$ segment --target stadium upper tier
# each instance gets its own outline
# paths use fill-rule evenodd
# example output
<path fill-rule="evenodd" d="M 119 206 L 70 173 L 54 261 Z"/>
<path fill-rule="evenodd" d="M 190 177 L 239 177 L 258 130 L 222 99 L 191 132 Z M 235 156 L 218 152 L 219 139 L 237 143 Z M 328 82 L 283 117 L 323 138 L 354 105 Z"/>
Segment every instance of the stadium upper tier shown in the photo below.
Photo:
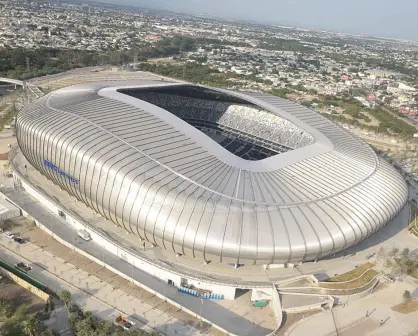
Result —
<path fill-rule="evenodd" d="M 210 135 L 211 124 L 218 128 L 223 128 L 223 133 L 227 133 L 228 129 L 242 134 L 246 141 L 264 147 L 277 147 L 263 158 L 270 156 L 292 149 L 301 147 L 313 143 L 313 137 L 307 132 L 283 118 L 248 102 L 236 99 L 212 90 L 199 88 L 181 88 L 166 87 L 147 91 L 131 89 L 119 90 L 119 91 L 165 109 L 193 126 L 206 122 L 205 134 Z M 229 150 L 219 141 L 215 140 Z M 237 151 L 232 152 L 237 155 Z"/>
<path fill-rule="evenodd" d="M 338 252 L 363 240 L 387 224 L 405 205 L 408 194 L 406 183 L 393 167 L 377 156 L 366 143 L 311 110 L 277 97 L 259 93 L 241 93 L 187 84 L 144 81 L 126 81 L 82 84 L 55 91 L 27 106 L 19 114 L 17 120 L 17 135 L 20 148 L 30 163 L 49 179 L 116 224 L 138 236 L 138 246 L 142 246 L 140 238 L 175 252 L 203 259 L 225 262 L 268 264 L 307 261 Z"/>

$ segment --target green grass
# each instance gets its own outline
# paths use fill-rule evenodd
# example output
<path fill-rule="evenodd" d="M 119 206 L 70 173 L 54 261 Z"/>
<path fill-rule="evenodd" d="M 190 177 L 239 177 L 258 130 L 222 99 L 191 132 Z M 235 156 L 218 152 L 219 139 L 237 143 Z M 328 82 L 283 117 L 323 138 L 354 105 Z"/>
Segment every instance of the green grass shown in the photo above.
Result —
<path fill-rule="evenodd" d="M 368 262 L 364 264 L 351 271 L 331 278 L 326 282 L 321 283 L 320 286 L 323 287 L 337 289 L 347 289 L 360 287 L 365 285 L 375 277 L 378 273 L 377 271 L 373 270 L 374 264 Z M 362 276 L 361 275 L 368 270 L 370 270 Z"/>

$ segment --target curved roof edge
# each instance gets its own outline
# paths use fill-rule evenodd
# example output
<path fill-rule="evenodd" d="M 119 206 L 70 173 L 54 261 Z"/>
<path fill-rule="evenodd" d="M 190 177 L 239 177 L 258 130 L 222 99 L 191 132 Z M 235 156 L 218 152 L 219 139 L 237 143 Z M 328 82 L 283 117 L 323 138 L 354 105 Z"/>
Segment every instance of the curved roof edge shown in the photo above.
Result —
<path fill-rule="evenodd" d="M 171 113 L 159 107 L 149 103 L 122 93 L 118 92 L 119 89 L 125 89 L 176 86 L 186 86 L 189 84 L 166 84 L 146 85 L 135 85 L 106 87 L 99 90 L 97 95 L 128 104 L 140 109 L 144 109 L 158 118 L 163 120 L 191 138 L 209 153 L 215 156 L 224 162 L 236 168 L 254 172 L 270 172 L 290 165 L 328 152 L 334 149 L 333 143 L 323 134 L 319 131 L 281 109 L 256 98 L 239 93 L 220 89 L 213 89 L 242 99 L 267 110 L 291 122 L 311 134 L 316 139 L 313 144 L 283 153 L 258 161 L 249 161 L 236 156 L 215 142 L 208 136 Z"/>

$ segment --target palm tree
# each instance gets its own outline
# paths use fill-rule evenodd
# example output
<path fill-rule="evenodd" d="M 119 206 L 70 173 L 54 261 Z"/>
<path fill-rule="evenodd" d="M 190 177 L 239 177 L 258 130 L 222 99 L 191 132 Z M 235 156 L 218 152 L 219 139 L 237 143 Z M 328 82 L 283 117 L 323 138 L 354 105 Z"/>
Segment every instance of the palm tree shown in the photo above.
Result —
<path fill-rule="evenodd" d="M 64 289 L 58 293 L 59 298 L 65 303 L 66 307 L 71 303 L 71 294 L 68 290 Z"/>
<path fill-rule="evenodd" d="M 71 306 L 71 294 L 68 290 L 64 289 L 58 293 L 58 297 L 64 302 L 68 315 L 69 313 L 69 306 Z"/>
<path fill-rule="evenodd" d="M 31 336 L 35 336 L 35 332 L 37 328 L 37 325 L 38 321 L 37 321 L 35 316 L 34 315 L 30 315 L 27 320 L 24 321 L 23 326 L 23 330 L 25 333 L 26 334 Z"/>
<path fill-rule="evenodd" d="M 7 299 L 0 298 L 0 319 L 5 318 L 10 318 L 13 314 L 13 308 L 10 302 L 11 301 L 5 300 Z"/>

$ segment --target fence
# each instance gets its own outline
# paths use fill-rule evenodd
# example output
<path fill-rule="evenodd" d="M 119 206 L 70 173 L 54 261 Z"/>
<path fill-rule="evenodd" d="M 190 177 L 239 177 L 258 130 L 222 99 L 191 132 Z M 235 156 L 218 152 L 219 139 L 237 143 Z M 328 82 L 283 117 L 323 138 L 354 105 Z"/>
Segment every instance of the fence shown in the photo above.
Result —
<path fill-rule="evenodd" d="M 24 288 L 28 290 L 42 299 L 46 301 L 49 299 L 51 291 L 41 282 L 31 277 L 22 271 L 16 268 L 12 265 L 0 259 L 0 271 L 3 275 L 12 280 L 19 285 Z"/>
<path fill-rule="evenodd" d="M 346 289 L 342 288 L 338 288 L 314 287 L 295 287 L 279 288 L 279 291 L 285 293 L 288 291 L 311 294 L 318 294 L 338 296 L 345 295 L 349 295 L 358 294 L 366 291 L 374 287 L 379 281 L 382 273 L 377 273 L 371 280 L 365 284 L 359 287 Z M 358 278 L 348 281 L 351 282 L 357 280 Z M 369 268 L 362 276 L 366 273 L 371 270 Z M 344 283 L 348 283 L 347 282 L 343 282 Z M 329 282 L 326 283 L 329 284 Z"/>
<path fill-rule="evenodd" d="M 175 268 L 170 268 L 162 262 L 158 262 L 157 260 L 152 260 L 141 254 L 126 246 L 121 246 L 120 244 L 103 234 L 99 228 L 93 226 L 78 215 L 69 209 L 63 204 L 58 203 L 57 200 L 52 197 L 39 187 L 33 184 L 28 177 L 23 174 L 14 163 L 14 159 L 19 152 L 19 148 L 15 145 L 9 153 L 9 160 L 11 168 L 15 175 L 21 180 L 22 180 L 43 197 L 50 202 L 63 209 L 68 215 L 72 217 L 87 228 L 96 233 L 102 239 L 112 244 L 118 245 L 119 250 L 127 254 L 133 255 L 142 261 L 153 266 L 181 277 L 186 277 L 195 281 L 224 286 L 240 288 L 246 289 L 251 288 L 271 288 L 271 283 L 255 282 L 241 282 L 225 281 L 218 280 L 209 276 L 197 276 L 183 269 L 182 272 L 178 272 Z"/>

